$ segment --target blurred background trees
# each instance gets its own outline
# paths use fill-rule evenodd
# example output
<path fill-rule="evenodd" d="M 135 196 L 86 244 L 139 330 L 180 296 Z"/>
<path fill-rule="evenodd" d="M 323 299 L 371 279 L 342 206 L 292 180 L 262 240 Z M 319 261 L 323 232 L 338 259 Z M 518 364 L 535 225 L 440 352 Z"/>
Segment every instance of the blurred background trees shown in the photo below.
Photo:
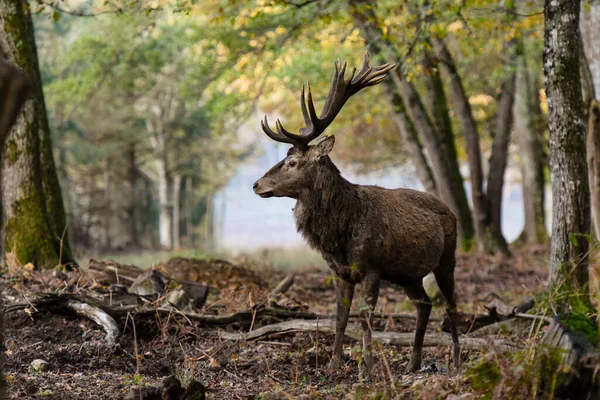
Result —
<path fill-rule="evenodd" d="M 338 135 L 335 157 L 358 174 L 410 165 L 422 188 L 443 198 L 459 217 L 462 249 L 484 252 L 509 252 L 502 224 L 502 201 L 506 178 L 523 182 L 524 229 L 517 243 L 546 244 L 545 189 L 549 177 L 547 115 L 541 58 L 543 49 L 543 1 L 534 0 L 519 2 L 409 0 L 405 2 L 360 0 L 146 1 L 137 2 L 68 0 L 59 2 L 37 0 L 24 7 L 33 14 L 41 74 L 51 129 L 57 175 L 61 182 L 71 243 L 77 251 L 191 247 L 209 250 L 216 249 L 218 194 L 259 150 L 257 121 L 263 113 L 281 116 L 288 126 L 301 126 L 298 98 L 301 81 L 310 80 L 318 102 L 324 98 L 334 59 L 341 58 L 356 66 L 367 49 L 378 62 L 398 62 L 393 78 L 349 104 L 328 133 Z M 588 33 L 582 37 L 591 77 L 599 59 Z M 592 27 L 597 3 L 582 6 L 582 26 Z"/>

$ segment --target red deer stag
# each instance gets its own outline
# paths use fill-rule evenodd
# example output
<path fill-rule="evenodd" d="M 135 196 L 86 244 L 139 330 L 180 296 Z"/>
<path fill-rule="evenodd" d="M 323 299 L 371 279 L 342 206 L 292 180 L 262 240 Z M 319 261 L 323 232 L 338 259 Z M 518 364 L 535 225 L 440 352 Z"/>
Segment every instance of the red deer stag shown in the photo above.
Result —
<path fill-rule="evenodd" d="M 372 379 L 373 363 L 371 340 L 372 313 L 377 301 L 381 279 L 402 286 L 417 309 L 415 340 L 408 371 L 413 372 L 420 368 L 423 341 L 431 310 L 431 303 L 423 287 L 422 278 L 432 271 L 447 302 L 453 343 L 453 364 L 459 366 L 459 345 L 455 317 L 454 276 L 456 240 L 456 217 L 446 205 L 433 195 L 409 189 L 386 189 L 376 186 L 355 185 L 344 179 L 328 155 L 334 146 L 334 136 L 329 136 L 312 145 L 308 144 L 324 132 L 350 97 L 362 89 L 380 83 L 395 65 L 389 64 L 372 67 L 368 52 L 359 73 L 354 69 L 350 78 L 345 80 L 346 63 L 336 62 L 332 83 L 321 116 L 317 118 L 309 84 L 306 103 L 304 85 L 301 96 L 301 106 L 306 126 L 297 135 L 287 131 L 277 119 L 275 132 L 270 128 L 266 117 L 261 123 L 262 130 L 273 140 L 293 145 L 285 158 L 274 166 L 253 185 L 254 192 L 262 197 L 288 197 L 298 200 L 293 211 L 297 227 L 312 248 L 318 250 L 336 275 L 337 291 L 336 331 L 333 354 L 330 365 L 333 370 L 341 367 L 343 339 L 356 284 L 362 284 L 362 297 L 367 306 L 360 313 L 363 336 L 365 365 L 368 373 Z"/>

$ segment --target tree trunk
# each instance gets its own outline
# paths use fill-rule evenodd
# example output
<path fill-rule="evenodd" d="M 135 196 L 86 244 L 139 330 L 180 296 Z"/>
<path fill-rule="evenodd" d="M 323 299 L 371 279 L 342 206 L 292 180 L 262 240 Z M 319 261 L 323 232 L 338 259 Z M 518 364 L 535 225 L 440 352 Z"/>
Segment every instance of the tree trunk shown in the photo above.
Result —
<path fill-rule="evenodd" d="M 104 219 L 102 223 L 103 227 L 103 243 L 104 249 L 111 249 L 112 245 L 111 240 L 111 235 L 110 230 L 111 226 L 112 210 L 111 197 L 110 193 L 111 191 L 110 168 L 110 159 L 107 157 L 105 161 L 105 166 L 103 174 L 104 186 L 104 200 L 103 209 Z"/>
<path fill-rule="evenodd" d="M 2 206 L 4 217 L 4 243 L 6 251 L 14 251 L 21 263 L 33 262 L 38 268 L 51 268 L 59 264 L 72 261 L 67 238 L 61 243 L 65 226 L 58 222 L 61 214 L 64 222 L 64 209 L 60 195 L 60 187 L 46 179 L 54 167 L 54 163 L 48 155 L 41 156 L 46 150 L 42 146 L 48 146 L 47 124 L 35 44 L 29 8 L 19 0 L 0 1 L 0 48 L 10 61 L 28 76 L 32 85 L 33 97 L 27 102 L 10 135 L 3 161 L 2 191 L 3 193 Z"/>
<path fill-rule="evenodd" d="M 5 61 L 2 53 L 0 50 L 0 156 L 4 151 L 4 147 L 5 141 L 31 89 L 29 83 L 25 77 Z M 4 359 L 4 351 L 0 351 L 0 399 L 4 399 L 6 395 L 5 382 L 3 371 Z M 2 293 L 0 293 L 0 347 L 4 348 L 4 306 Z M 2 244 L 0 240 L 0 260 L 2 260 L 4 255 Z M 0 211 L 0 230 L 2 226 L 2 214 Z M 2 164 L 0 164 L 0 178 L 2 175 Z"/>
<path fill-rule="evenodd" d="M 473 237 L 473 222 L 457 160 L 451 157 L 447 144 L 441 134 L 436 130 L 425 109 L 420 97 L 412 83 L 406 80 L 400 66 L 391 73 L 392 80 L 398 93 L 402 99 L 415 129 L 419 136 L 428 157 L 439 197 L 443 199 L 458 218 L 458 228 L 463 248 L 468 249 Z M 369 44 L 371 52 L 381 58 L 389 60 L 397 60 L 401 58 L 382 34 L 381 28 L 376 25 L 377 19 L 372 6 L 364 1 L 357 1 L 356 4 L 351 4 L 350 11 L 364 39 Z"/>
<path fill-rule="evenodd" d="M 137 169 L 136 164 L 136 154 L 135 143 L 131 143 L 127 151 L 127 182 L 129 193 L 129 202 L 126 209 L 128 232 L 129 230 L 130 245 L 134 248 L 140 248 L 140 243 L 138 235 L 137 222 L 137 214 L 136 212 L 138 196 L 136 194 Z"/>
<path fill-rule="evenodd" d="M 194 245 L 193 217 L 193 201 L 194 197 L 193 184 L 193 178 L 189 176 L 186 180 L 186 203 L 187 207 L 186 224 L 187 246 L 192 249 Z"/>
<path fill-rule="evenodd" d="M 180 234 L 181 206 L 180 207 L 181 199 L 182 178 L 180 174 L 175 173 L 173 177 L 172 191 L 173 209 L 173 247 L 176 249 L 180 248 L 181 244 L 180 239 Z"/>
<path fill-rule="evenodd" d="M 524 229 L 519 239 L 521 243 L 539 244 L 546 243 L 548 239 L 545 224 L 544 197 L 544 188 L 545 184 L 544 171 L 542 134 L 537 128 L 534 109 L 537 101 L 537 94 L 533 88 L 525 55 L 520 55 L 517 62 L 517 77 L 515 103 L 513 108 L 515 137 L 516 142 L 519 147 L 519 153 L 521 166 L 524 210 L 525 220 Z"/>
<path fill-rule="evenodd" d="M 549 118 L 550 142 L 550 160 L 552 176 L 553 208 L 553 217 L 551 241 L 551 264 L 550 283 L 554 293 L 564 293 L 570 295 L 577 293 L 587 294 L 589 279 L 587 251 L 589 247 L 587 240 L 575 235 L 588 233 L 590 225 L 589 188 L 587 174 L 583 105 L 580 78 L 579 52 L 573 50 L 579 48 L 579 22 L 580 2 L 576 0 L 546 0 L 544 10 L 545 24 L 544 68 Z M 571 298 L 567 296 L 557 296 L 554 301 L 559 311 L 566 311 Z"/>
<path fill-rule="evenodd" d="M 582 1 L 583 5 L 587 3 L 590 7 L 582 7 L 580 14 L 581 18 L 580 22 L 581 38 L 585 54 L 588 61 L 589 69 L 593 86 L 593 90 L 596 98 L 600 97 L 600 9 L 600 1 L 596 0 Z"/>
<path fill-rule="evenodd" d="M 209 193 L 207 197 L 207 201 L 205 219 L 204 223 L 205 233 L 204 242 L 205 240 L 205 250 L 208 254 L 214 250 L 214 193 Z"/>
<path fill-rule="evenodd" d="M 592 225 L 596 239 L 600 239 L 600 104 L 597 100 L 592 100 L 590 106 L 589 113 L 589 117 L 587 129 L 587 156 L 588 174 L 591 199 L 591 213 Z"/>
<path fill-rule="evenodd" d="M 600 102 L 600 29 L 600 1 L 584 1 L 589 7 L 583 7 L 580 12 L 581 46 L 581 57 L 582 85 L 584 104 L 589 112 L 584 121 L 588 121 L 587 130 L 587 151 L 588 171 L 591 199 L 591 210 L 592 228 L 596 238 L 600 240 Z"/>
<path fill-rule="evenodd" d="M 173 224 L 172 219 L 172 212 L 171 205 L 169 202 L 169 179 L 167 167 L 167 163 L 165 157 L 161 157 L 156 161 L 158 170 L 158 194 L 160 211 L 159 218 L 159 240 L 160 246 L 167 249 L 171 249 L 173 246 L 172 237 L 172 228 Z"/>
<path fill-rule="evenodd" d="M 508 156 L 508 149 L 513 119 L 512 113 L 515 95 L 516 67 L 516 60 L 517 56 L 516 41 L 514 39 L 507 44 L 505 53 L 507 53 L 509 60 L 505 68 L 508 75 L 502 84 L 500 97 L 497 103 L 497 109 L 495 129 L 493 138 L 491 156 L 489 162 L 489 168 L 486 192 L 486 226 L 488 238 L 492 243 L 487 245 L 491 251 L 500 250 L 504 253 L 508 253 L 508 245 L 501 231 L 501 223 L 502 195 L 504 179 Z"/>

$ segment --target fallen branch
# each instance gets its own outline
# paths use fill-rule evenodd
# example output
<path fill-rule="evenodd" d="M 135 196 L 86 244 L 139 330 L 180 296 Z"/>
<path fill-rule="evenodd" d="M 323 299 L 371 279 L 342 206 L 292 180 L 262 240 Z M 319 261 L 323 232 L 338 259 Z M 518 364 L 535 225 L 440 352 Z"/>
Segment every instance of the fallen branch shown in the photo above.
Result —
<path fill-rule="evenodd" d="M 100 309 L 114 318 L 126 317 L 128 313 L 137 316 L 143 317 L 160 315 L 167 316 L 175 312 L 172 308 L 132 305 L 111 305 L 107 299 L 98 298 L 87 295 L 74 293 L 40 293 L 27 297 L 25 302 L 15 303 L 6 307 L 7 314 L 22 309 L 34 307 L 46 309 L 52 312 L 60 311 L 60 306 L 71 300 L 81 302 Z M 336 317 L 332 315 L 320 315 L 310 312 L 295 311 L 277 308 L 269 308 L 265 307 L 235 313 L 220 315 L 213 315 L 190 312 L 176 311 L 176 313 L 194 321 L 209 325 L 226 325 L 236 323 L 249 325 L 254 317 L 257 321 L 266 317 L 281 319 L 297 319 L 316 320 L 317 318 L 325 320 Z M 390 318 L 395 319 L 415 319 L 416 315 L 408 314 L 383 314 L 375 313 L 372 317 L 384 319 Z M 359 313 L 351 313 L 350 318 L 359 318 Z M 442 320 L 438 317 L 430 317 L 431 321 Z"/>
<path fill-rule="evenodd" d="M 109 315 L 98 307 L 94 307 L 86 303 L 74 300 L 67 300 L 66 307 L 80 315 L 92 320 L 102 327 L 106 333 L 106 344 L 110 347 L 114 346 L 119 335 L 119 329 L 114 319 Z"/>
<path fill-rule="evenodd" d="M 289 273 L 275 288 L 271 293 L 272 295 L 276 294 L 283 293 L 287 292 L 294 282 L 296 274 L 294 273 Z"/>
<path fill-rule="evenodd" d="M 290 333 L 299 332 L 315 332 L 317 328 L 317 321 L 307 320 L 291 320 L 280 323 L 264 326 L 248 333 L 244 332 L 236 333 L 219 331 L 219 338 L 224 340 L 239 341 L 254 341 Z M 461 337 L 461 347 L 475 349 L 493 349 L 499 352 L 513 351 L 519 348 L 507 341 L 491 339 Z M 414 341 L 414 333 L 383 332 L 373 331 L 372 335 L 373 339 L 382 344 L 387 344 L 399 346 L 412 346 Z M 452 340 L 449 334 L 441 333 L 425 334 L 424 346 L 452 346 Z M 319 320 L 318 325 L 320 333 L 335 334 L 335 320 Z M 355 340 L 361 340 L 362 336 L 362 330 L 358 324 L 348 324 L 345 335 Z"/>

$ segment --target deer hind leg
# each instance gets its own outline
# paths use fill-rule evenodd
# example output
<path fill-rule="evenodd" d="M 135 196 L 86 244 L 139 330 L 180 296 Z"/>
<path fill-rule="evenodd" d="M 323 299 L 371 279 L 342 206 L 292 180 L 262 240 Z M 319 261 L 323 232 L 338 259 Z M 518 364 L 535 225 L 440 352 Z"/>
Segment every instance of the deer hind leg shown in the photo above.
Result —
<path fill-rule="evenodd" d="M 449 321 L 453 344 L 452 358 L 454 367 L 458 369 L 460 365 L 460 347 L 457 330 L 456 309 L 456 301 L 454 289 L 454 266 L 455 262 L 453 255 L 452 260 L 452 265 L 446 265 L 442 266 L 437 270 L 434 273 L 438 286 L 448 305 L 446 309 Z"/>
<path fill-rule="evenodd" d="M 373 372 L 374 365 L 372 347 L 372 317 L 378 299 L 380 284 L 380 275 L 375 272 L 370 272 L 365 275 L 362 284 L 362 299 L 365 304 L 361 304 L 360 319 L 363 332 L 363 355 L 364 365 L 368 375 L 372 381 L 374 377 Z"/>
<path fill-rule="evenodd" d="M 329 367 L 331 369 L 339 369 L 342 364 L 342 355 L 344 334 L 347 324 L 354 293 L 354 284 L 336 278 L 337 307 L 336 312 L 336 330 L 333 355 Z"/>
<path fill-rule="evenodd" d="M 424 289 L 421 281 L 420 280 L 409 286 L 405 286 L 405 291 L 407 295 L 411 300 L 417 309 L 417 319 L 414 344 L 409 367 L 409 372 L 414 372 L 420 369 L 422 356 L 422 348 L 425 334 L 432 306 L 431 302 Z"/>

